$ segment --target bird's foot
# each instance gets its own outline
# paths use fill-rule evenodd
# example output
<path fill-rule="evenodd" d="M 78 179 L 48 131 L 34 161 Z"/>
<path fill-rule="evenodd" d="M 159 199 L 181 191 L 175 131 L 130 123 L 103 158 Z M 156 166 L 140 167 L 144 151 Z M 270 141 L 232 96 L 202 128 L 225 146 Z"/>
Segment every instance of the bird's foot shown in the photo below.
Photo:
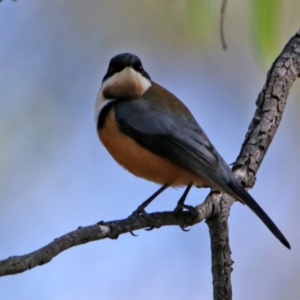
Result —
<path fill-rule="evenodd" d="M 184 205 L 181 205 L 183 209 L 185 209 L 189 211 L 189 212 L 195 216 L 198 216 L 198 210 L 194 207 L 190 205 L 182 204 Z"/>
<path fill-rule="evenodd" d="M 182 212 L 184 208 L 183 205 L 184 204 L 177 203 L 177 204 L 174 210 L 172 211 L 177 215 Z"/>
<path fill-rule="evenodd" d="M 133 217 L 137 217 L 142 216 L 148 220 L 152 222 L 154 222 L 154 219 L 145 211 L 145 207 L 146 207 L 143 202 L 131 215 Z M 151 227 L 150 227 L 150 228 L 154 229 Z"/>
<path fill-rule="evenodd" d="M 145 210 L 146 207 L 161 193 L 167 188 L 170 186 L 167 184 L 165 184 L 159 188 L 156 192 L 141 204 L 131 215 L 132 216 L 141 216 L 141 215 L 150 220 L 150 218 L 153 222 L 153 219 Z"/>
<path fill-rule="evenodd" d="M 143 204 L 142 204 L 129 216 L 132 217 L 137 217 L 142 216 L 148 220 L 150 224 L 154 224 L 155 222 L 154 218 L 151 217 L 145 210 Z M 154 229 L 154 226 L 150 226 L 147 228 L 145 228 L 145 230 L 150 231 Z M 138 236 L 132 232 L 130 233 L 134 236 Z"/>
<path fill-rule="evenodd" d="M 196 216 L 198 215 L 198 213 L 197 209 L 192 206 L 180 203 L 178 203 L 174 210 L 174 213 L 178 215 L 179 214 L 185 209 L 189 211 L 192 214 Z M 188 227 L 185 225 L 179 225 L 180 228 L 185 232 L 187 232 L 191 230 L 186 228 Z"/>
<path fill-rule="evenodd" d="M 191 229 L 186 229 L 187 226 L 181 225 L 178 226 L 182 229 L 181 230 L 185 232 L 189 232 L 190 230 Z"/>
<path fill-rule="evenodd" d="M 151 222 L 154 222 L 154 219 L 145 211 L 144 202 L 143 204 L 139 206 L 136 210 L 134 210 L 130 216 L 131 217 L 136 218 L 142 216 L 144 217 Z M 150 228 L 145 228 L 145 230 L 149 231 L 153 229 L 155 227 L 153 226 L 148 227 Z M 130 234 L 135 237 L 139 236 L 133 232 L 134 231 L 130 231 Z"/>
<path fill-rule="evenodd" d="M 183 212 L 184 209 L 188 210 L 191 213 L 195 215 L 199 214 L 198 213 L 196 208 L 190 205 L 182 204 L 183 203 L 178 203 L 174 210 L 173 210 L 177 215 L 182 212 Z"/>

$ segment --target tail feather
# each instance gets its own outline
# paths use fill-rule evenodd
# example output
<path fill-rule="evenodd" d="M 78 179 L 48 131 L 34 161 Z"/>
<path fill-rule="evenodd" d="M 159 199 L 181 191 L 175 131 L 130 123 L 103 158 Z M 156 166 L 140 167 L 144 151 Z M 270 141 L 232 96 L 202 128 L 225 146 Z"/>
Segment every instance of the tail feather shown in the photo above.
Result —
<path fill-rule="evenodd" d="M 289 242 L 287 240 L 279 229 L 275 224 L 259 205 L 252 197 L 238 182 L 236 183 L 231 181 L 227 183 L 227 185 L 241 201 L 245 203 L 261 220 L 269 229 L 281 242 L 284 245 L 289 249 L 291 249 Z"/>

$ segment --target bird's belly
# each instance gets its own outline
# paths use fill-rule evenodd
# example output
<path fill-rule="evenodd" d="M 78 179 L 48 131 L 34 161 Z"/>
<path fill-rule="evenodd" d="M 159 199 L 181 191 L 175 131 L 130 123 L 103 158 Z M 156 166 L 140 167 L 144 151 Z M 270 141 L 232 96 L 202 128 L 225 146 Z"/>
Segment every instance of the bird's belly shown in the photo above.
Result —
<path fill-rule="evenodd" d="M 105 125 L 100 129 L 98 131 L 99 136 L 103 144 L 115 160 L 126 169 L 135 175 L 160 184 L 165 184 L 167 183 L 171 186 L 183 186 L 192 183 L 199 187 L 207 186 L 203 180 L 197 176 L 183 169 L 172 162 L 149 151 L 145 148 L 141 146 L 132 139 L 124 134 L 118 129 L 113 110 L 111 110 L 105 120 Z"/>

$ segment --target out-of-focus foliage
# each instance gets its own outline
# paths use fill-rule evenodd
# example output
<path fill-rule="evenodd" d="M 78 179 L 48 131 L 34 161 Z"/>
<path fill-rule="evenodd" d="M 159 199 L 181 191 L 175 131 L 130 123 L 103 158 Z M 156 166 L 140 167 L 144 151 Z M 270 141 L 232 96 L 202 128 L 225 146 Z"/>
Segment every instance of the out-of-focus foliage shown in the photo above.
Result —
<path fill-rule="evenodd" d="M 282 10 L 284 6 L 283 1 L 279 0 L 252 0 L 250 4 L 251 11 L 250 18 L 250 27 L 253 33 L 254 37 L 254 46 L 258 48 L 258 52 L 263 59 L 269 61 L 274 59 L 278 55 L 279 43 L 281 35 L 282 17 Z"/>
<path fill-rule="evenodd" d="M 300 22 L 300 17 L 292 16 L 287 12 L 293 13 L 298 5 L 300 10 L 300 4 L 299 0 L 289 0 L 285 1 L 277 0 L 249 0 L 248 5 L 247 20 L 244 20 L 248 25 L 253 38 L 252 44 L 254 50 L 262 61 L 268 65 L 274 60 L 281 48 L 284 41 L 285 34 L 284 33 L 289 23 L 296 19 Z M 221 45 L 221 36 L 219 30 L 221 5 L 222 1 L 196 0 L 191 0 L 186 4 L 192 38 L 201 43 L 201 47 L 203 47 L 203 43 L 208 44 L 213 38 L 219 39 Z M 232 33 L 227 26 L 229 22 L 237 23 L 231 18 L 230 11 L 236 9 L 236 5 L 233 1 L 227 0 L 224 19 L 225 21 L 224 26 L 225 38 L 230 36 Z M 236 21 L 239 16 L 235 15 Z"/>
<path fill-rule="evenodd" d="M 208 0 L 192 0 L 187 2 L 188 15 L 189 21 L 192 29 L 192 36 L 198 39 L 205 40 L 210 39 L 214 31 L 213 29 L 214 25 L 213 18 L 216 19 L 214 15 L 213 6 L 212 1 Z"/>

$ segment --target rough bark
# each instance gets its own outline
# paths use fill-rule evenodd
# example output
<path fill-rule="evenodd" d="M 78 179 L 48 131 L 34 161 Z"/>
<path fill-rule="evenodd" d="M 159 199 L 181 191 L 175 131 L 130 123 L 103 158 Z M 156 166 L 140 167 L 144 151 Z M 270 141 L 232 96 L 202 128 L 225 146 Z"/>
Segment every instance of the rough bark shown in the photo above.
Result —
<path fill-rule="evenodd" d="M 300 29 L 289 41 L 273 64 L 267 75 L 266 82 L 262 90 L 259 94 L 256 103 L 257 108 L 248 130 L 239 155 L 233 166 L 233 170 L 238 178 L 247 189 L 251 188 L 255 184 L 256 174 L 271 143 L 279 126 L 286 103 L 290 88 L 300 74 Z M 212 260 L 213 286 L 215 300 L 226 299 L 232 299 L 231 276 L 232 266 L 231 253 L 228 231 L 228 220 L 230 208 L 235 200 L 225 195 L 220 194 L 219 211 L 221 212 L 212 218 L 208 218 L 207 223 L 209 227 L 211 240 Z M 210 196 L 205 201 L 210 202 Z"/>

